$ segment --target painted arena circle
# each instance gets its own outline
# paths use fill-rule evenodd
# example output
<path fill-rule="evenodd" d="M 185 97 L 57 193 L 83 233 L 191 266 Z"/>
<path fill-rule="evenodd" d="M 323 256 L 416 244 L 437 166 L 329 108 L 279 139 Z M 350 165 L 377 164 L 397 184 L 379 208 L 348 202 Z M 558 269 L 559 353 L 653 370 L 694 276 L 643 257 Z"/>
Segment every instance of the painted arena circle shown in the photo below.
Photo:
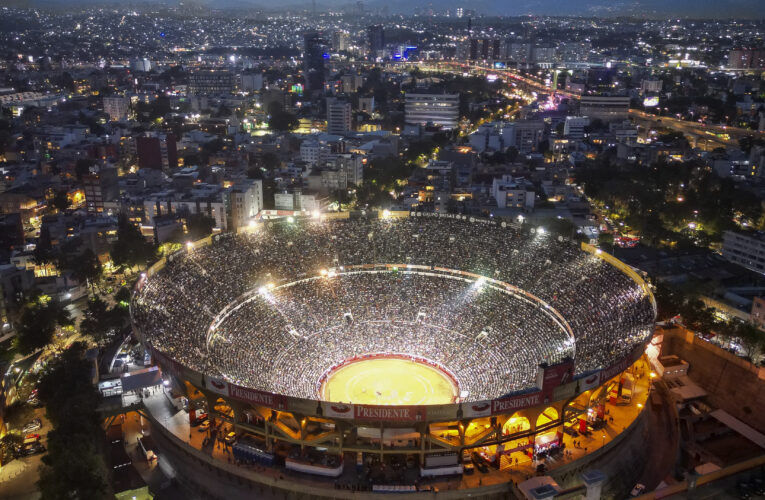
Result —
<path fill-rule="evenodd" d="M 350 360 L 331 370 L 323 379 L 320 385 L 319 395 L 322 400 L 377 405 L 435 405 L 455 402 L 459 396 L 459 390 L 456 380 L 438 366 L 423 360 L 385 355 L 377 356 L 371 355 L 365 358 Z"/>

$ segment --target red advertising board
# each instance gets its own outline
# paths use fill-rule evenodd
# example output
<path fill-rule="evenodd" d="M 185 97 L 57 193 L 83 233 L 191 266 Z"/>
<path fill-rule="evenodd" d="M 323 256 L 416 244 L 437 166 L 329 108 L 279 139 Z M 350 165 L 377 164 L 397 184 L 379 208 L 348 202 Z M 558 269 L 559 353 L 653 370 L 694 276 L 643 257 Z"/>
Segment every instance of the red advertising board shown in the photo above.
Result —
<path fill-rule="evenodd" d="M 228 384 L 229 396 L 235 399 L 257 405 L 265 406 L 273 409 L 282 410 L 286 410 L 286 398 L 281 395 L 271 393 L 248 388 L 232 384 Z"/>
<path fill-rule="evenodd" d="M 322 402 L 321 404 L 323 416 L 335 418 L 354 419 L 354 405 L 343 403 Z"/>
<path fill-rule="evenodd" d="M 545 367 L 544 369 L 542 385 L 542 391 L 546 399 L 550 400 L 554 389 L 573 380 L 574 370 L 574 364 L 573 360 L 567 360 L 557 364 Z"/>
<path fill-rule="evenodd" d="M 355 418 L 359 420 L 378 421 L 425 421 L 427 414 L 426 407 L 422 406 L 387 406 L 365 405 L 354 405 Z"/>
<path fill-rule="evenodd" d="M 183 376 L 184 372 L 184 368 L 181 364 L 170 358 L 169 358 L 157 350 L 152 348 L 151 352 L 155 362 L 161 366 L 165 370 L 167 370 L 177 376 Z"/>
<path fill-rule="evenodd" d="M 539 392 L 524 394 L 498 399 L 492 401 L 492 415 L 506 413 L 510 413 L 522 409 L 538 405 L 544 402 L 543 394 L 540 390 Z"/>
<path fill-rule="evenodd" d="M 463 409 L 463 416 L 469 418 L 482 417 L 491 415 L 492 406 L 491 401 L 479 401 L 477 402 L 473 402 L 463 403 L 462 407 Z"/>
<path fill-rule="evenodd" d="M 632 354 L 629 356 L 624 358 L 615 364 L 601 370 L 600 375 L 599 385 L 603 384 L 615 376 L 628 368 L 633 362 Z"/>

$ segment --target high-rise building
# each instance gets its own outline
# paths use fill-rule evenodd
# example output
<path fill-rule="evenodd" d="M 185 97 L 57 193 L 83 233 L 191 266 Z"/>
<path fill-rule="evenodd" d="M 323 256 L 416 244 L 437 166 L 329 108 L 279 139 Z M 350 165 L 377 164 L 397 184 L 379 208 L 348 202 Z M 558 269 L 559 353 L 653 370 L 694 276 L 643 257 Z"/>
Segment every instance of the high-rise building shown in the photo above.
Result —
<path fill-rule="evenodd" d="M 247 226 L 252 219 L 256 216 L 263 207 L 263 195 L 262 180 L 248 180 L 243 182 L 239 182 L 230 188 L 229 196 L 231 223 L 231 228 L 234 229 Z"/>
<path fill-rule="evenodd" d="M 599 119 L 605 121 L 621 121 L 628 118 L 630 99 L 628 96 L 590 95 L 582 95 L 580 101 L 580 115 L 587 116 L 591 119 Z"/>
<path fill-rule="evenodd" d="M 367 27 L 367 38 L 368 56 L 371 58 L 376 58 L 380 52 L 384 49 L 385 43 L 384 29 L 382 25 L 375 25 Z"/>
<path fill-rule="evenodd" d="M 136 138 L 136 151 L 138 158 L 139 168 L 145 168 L 158 169 L 166 171 L 178 167 L 178 162 L 176 140 L 174 134 L 153 134 L 155 135 L 141 136 Z"/>
<path fill-rule="evenodd" d="M 589 125 L 590 121 L 588 117 L 567 116 L 564 125 L 564 136 L 577 140 L 580 140 L 584 138 L 585 127 Z"/>
<path fill-rule="evenodd" d="M 348 49 L 349 40 L 349 36 L 348 32 L 338 30 L 338 31 L 333 32 L 332 39 L 332 49 L 335 51 L 344 51 Z"/>
<path fill-rule="evenodd" d="M 329 134 L 340 135 L 344 135 L 351 130 L 351 103 L 341 100 L 332 98 L 327 100 L 327 131 Z"/>
<path fill-rule="evenodd" d="M 531 58 L 531 45 L 528 43 L 516 41 L 508 40 L 505 44 L 504 56 L 511 61 L 520 64 L 525 64 L 529 62 Z"/>
<path fill-rule="evenodd" d="M 88 213 L 93 214 L 101 213 L 105 212 L 104 203 L 115 200 L 119 194 L 117 168 L 111 168 L 102 168 L 98 172 L 83 176 L 82 181 L 85 194 L 85 200 Z"/>
<path fill-rule="evenodd" d="M 324 73 L 325 69 L 324 61 L 327 56 L 326 49 L 326 43 L 319 32 L 304 33 L 303 67 L 305 86 L 306 91 L 322 90 L 324 86 L 325 77 Z"/>
<path fill-rule="evenodd" d="M 663 83 L 661 79 L 657 78 L 648 78 L 642 80 L 641 87 L 643 93 L 657 93 L 661 92 L 663 87 Z"/>
<path fill-rule="evenodd" d="M 740 48 L 730 50 L 728 58 L 728 67 L 731 69 L 743 70 L 754 69 L 765 69 L 765 49 Z"/>
<path fill-rule="evenodd" d="M 756 232 L 747 232 L 725 231 L 723 235 L 722 256 L 727 260 L 734 263 L 756 272 L 765 274 L 765 237 L 762 233 Z"/>
<path fill-rule="evenodd" d="M 116 96 L 112 97 L 103 97 L 103 104 L 104 112 L 108 115 L 111 121 L 117 121 L 128 117 L 129 105 L 130 103 L 129 98 L 122 96 Z"/>
<path fill-rule="evenodd" d="M 469 60 L 489 60 L 501 58 L 501 40 L 492 38 L 471 38 L 461 42 L 458 46 L 458 59 Z"/>
<path fill-rule="evenodd" d="M 430 124 L 442 126 L 449 129 L 457 127 L 459 111 L 459 94 L 439 94 L 413 93 L 407 92 L 405 96 L 405 122 L 408 124 L 418 124 L 423 125 Z"/>

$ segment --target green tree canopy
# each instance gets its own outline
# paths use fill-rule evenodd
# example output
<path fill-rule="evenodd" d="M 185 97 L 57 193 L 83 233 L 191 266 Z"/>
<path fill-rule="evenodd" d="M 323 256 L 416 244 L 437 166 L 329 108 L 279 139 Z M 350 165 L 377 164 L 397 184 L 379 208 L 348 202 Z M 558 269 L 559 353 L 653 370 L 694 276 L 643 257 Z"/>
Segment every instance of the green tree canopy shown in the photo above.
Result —
<path fill-rule="evenodd" d="M 97 411 L 99 396 L 90 379 L 92 364 L 85 357 L 87 346 L 82 342 L 76 342 L 62 353 L 61 357 L 53 361 L 38 384 L 40 401 L 45 405 L 47 415 L 54 428 L 48 435 L 48 454 L 44 457 L 38 485 L 43 499 L 99 499 L 105 497 L 107 490 L 105 479 L 107 472 L 100 450 L 103 436 Z"/>
<path fill-rule="evenodd" d="M 126 216 L 120 215 L 118 223 L 117 240 L 112 246 L 111 251 L 111 258 L 115 265 L 119 266 L 136 267 L 147 266 L 154 258 L 155 254 L 155 250 L 152 244 L 146 241 L 138 228 L 132 224 Z"/>

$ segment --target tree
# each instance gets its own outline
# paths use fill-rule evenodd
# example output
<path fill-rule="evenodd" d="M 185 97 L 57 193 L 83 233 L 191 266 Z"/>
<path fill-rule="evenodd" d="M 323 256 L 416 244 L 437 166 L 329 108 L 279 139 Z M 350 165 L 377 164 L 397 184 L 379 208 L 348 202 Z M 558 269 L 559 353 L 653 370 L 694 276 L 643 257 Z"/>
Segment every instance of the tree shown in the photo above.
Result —
<path fill-rule="evenodd" d="M 103 271 L 102 266 L 98 258 L 90 248 L 86 248 L 84 252 L 72 262 L 71 267 L 75 278 L 79 281 L 85 281 L 92 288 L 97 284 L 101 277 Z"/>
<path fill-rule="evenodd" d="M 298 127 L 299 121 L 295 115 L 284 110 L 279 110 L 270 115 L 269 124 L 270 128 L 280 132 L 286 132 L 294 129 Z"/>
<path fill-rule="evenodd" d="M 111 318 L 107 304 L 100 297 L 96 296 L 88 300 L 88 305 L 83 318 L 80 323 L 80 332 L 91 337 L 99 344 L 106 340 L 108 333 L 112 326 Z"/>
<path fill-rule="evenodd" d="M 55 259 L 56 253 L 52 246 L 49 227 L 44 223 L 41 228 L 37 243 L 34 250 L 34 260 L 39 265 L 51 264 Z"/>
<path fill-rule="evenodd" d="M 48 435 L 48 454 L 44 457 L 38 485 L 43 499 L 103 498 L 107 491 L 106 477 L 107 470 L 100 452 L 100 443 L 103 435 L 97 410 L 100 396 L 90 380 L 91 362 L 84 357 L 88 346 L 82 342 L 76 342 L 62 353 L 60 358 L 53 361 L 39 383 L 39 399 L 45 405 L 47 415 L 54 428 Z"/>
<path fill-rule="evenodd" d="M 120 266 L 134 267 L 146 266 L 155 257 L 155 250 L 152 244 L 146 241 L 138 228 L 132 224 L 128 218 L 124 215 L 120 215 L 118 222 L 117 241 L 112 245 L 111 252 L 111 257 L 115 265 Z"/>
<path fill-rule="evenodd" d="M 96 164 L 93 160 L 87 159 L 78 159 L 75 165 L 75 174 L 77 179 L 81 181 L 83 176 L 90 174 L 90 167 Z"/>
<path fill-rule="evenodd" d="M 70 207 L 70 201 L 67 193 L 64 189 L 56 192 L 52 201 L 53 206 L 60 211 L 64 211 Z"/>
<path fill-rule="evenodd" d="M 752 362 L 758 362 L 762 354 L 765 347 L 765 332 L 761 331 L 753 322 L 741 322 L 735 329 L 735 335 L 743 349 Z"/>
<path fill-rule="evenodd" d="M 57 326 L 70 326 L 72 321 L 67 310 L 62 307 L 60 303 L 45 295 L 38 295 L 25 305 L 22 311 L 16 341 L 18 350 L 25 354 L 46 346 L 51 341 Z"/>
<path fill-rule="evenodd" d="M 189 215 L 186 219 L 186 224 L 189 236 L 192 241 L 204 238 L 210 235 L 215 225 L 215 221 L 213 218 L 201 213 Z"/>

